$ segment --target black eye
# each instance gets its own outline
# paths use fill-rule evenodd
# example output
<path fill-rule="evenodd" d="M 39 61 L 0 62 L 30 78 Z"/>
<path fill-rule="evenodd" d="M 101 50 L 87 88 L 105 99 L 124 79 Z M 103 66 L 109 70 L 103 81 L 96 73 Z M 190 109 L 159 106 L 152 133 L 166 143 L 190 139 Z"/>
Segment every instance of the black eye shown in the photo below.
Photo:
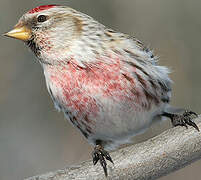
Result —
<path fill-rule="evenodd" d="M 47 17 L 44 15 L 39 15 L 37 18 L 38 23 L 39 22 L 43 22 L 47 20 Z"/>

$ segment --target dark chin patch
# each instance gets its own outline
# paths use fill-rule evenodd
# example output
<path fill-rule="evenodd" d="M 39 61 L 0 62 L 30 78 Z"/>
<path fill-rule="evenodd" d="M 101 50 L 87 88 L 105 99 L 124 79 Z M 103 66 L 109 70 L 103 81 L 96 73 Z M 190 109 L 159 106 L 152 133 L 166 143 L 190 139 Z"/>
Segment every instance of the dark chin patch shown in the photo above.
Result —
<path fill-rule="evenodd" d="M 26 44 L 36 55 L 36 56 L 40 55 L 41 48 L 37 46 L 37 45 L 34 40 L 34 38 L 32 38 L 26 42 Z"/>
<path fill-rule="evenodd" d="M 52 65 L 52 64 L 39 58 L 40 54 L 42 48 L 38 47 L 33 38 L 29 40 L 26 42 L 26 44 L 35 54 L 39 59 L 40 62 L 44 64 L 51 65 Z"/>

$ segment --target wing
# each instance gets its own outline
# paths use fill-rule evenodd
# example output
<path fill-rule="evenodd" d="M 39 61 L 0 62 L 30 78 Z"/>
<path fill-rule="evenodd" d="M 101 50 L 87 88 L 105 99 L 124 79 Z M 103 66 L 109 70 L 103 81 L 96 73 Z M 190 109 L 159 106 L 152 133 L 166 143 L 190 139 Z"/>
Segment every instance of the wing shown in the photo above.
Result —
<path fill-rule="evenodd" d="M 108 49 L 113 49 L 113 51 L 117 56 L 121 58 L 122 62 L 124 62 L 124 67 L 121 71 L 129 71 L 132 75 L 135 81 L 137 81 L 139 87 L 141 88 L 147 99 L 154 100 L 156 104 L 159 101 L 161 101 L 164 103 L 169 103 L 170 98 L 171 94 L 171 85 L 172 81 L 170 79 L 168 75 L 169 73 L 169 69 L 163 66 L 157 65 L 158 57 L 154 56 L 154 55 L 150 49 L 143 45 L 143 43 L 135 38 L 122 33 L 119 33 L 107 28 L 105 33 L 107 36 L 109 47 Z"/>

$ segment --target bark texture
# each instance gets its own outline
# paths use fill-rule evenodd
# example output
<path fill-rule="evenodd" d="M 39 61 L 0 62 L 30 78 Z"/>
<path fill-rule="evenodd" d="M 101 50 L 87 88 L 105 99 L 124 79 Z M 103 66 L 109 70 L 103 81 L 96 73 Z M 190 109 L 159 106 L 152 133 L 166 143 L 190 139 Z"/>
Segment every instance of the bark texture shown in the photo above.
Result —
<path fill-rule="evenodd" d="M 123 148 L 111 153 L 110 154 L 114 162 L 114 166 L 108 162 L 108 172 L 109 176 L 106 178 L 104 177 L 104 173 L 102 168 L 98 163 L 95 167 L 92 163 L 92 160 L 87 161 L 73 167 L 69 167 L 42 175 L 35 176 L 25 180 L 91 180 L 89 179 L 97 180 L 101 180 L 106 179 L 111 180 L 152 180 L 168 174 L 177 170 L 201 158 L 201 133 L 191 127 L 187 129 L 184 127 L 175 127 L 177 128 L 172 128 L 155 137 L 150 139 L 145 142 L 133 145 Z M 201 129 L 201 115 L 195 121 L 199 128 Z"/>

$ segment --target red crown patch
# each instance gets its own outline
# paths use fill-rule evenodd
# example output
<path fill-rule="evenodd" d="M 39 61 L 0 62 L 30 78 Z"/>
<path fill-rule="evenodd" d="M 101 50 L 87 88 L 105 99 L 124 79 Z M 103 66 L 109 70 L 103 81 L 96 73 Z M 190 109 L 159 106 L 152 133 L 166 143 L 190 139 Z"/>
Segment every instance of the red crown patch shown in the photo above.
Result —
<path fill-rule="evenodd" d="M 45 10 L 58 6 L 58 5 L 53 4 L 51 5 L 45 5 L 39 6 L 35 8 L 30 10 L 30 11 L 27 12 L 31 14 L 34 13 L 39 12 Z"/>

